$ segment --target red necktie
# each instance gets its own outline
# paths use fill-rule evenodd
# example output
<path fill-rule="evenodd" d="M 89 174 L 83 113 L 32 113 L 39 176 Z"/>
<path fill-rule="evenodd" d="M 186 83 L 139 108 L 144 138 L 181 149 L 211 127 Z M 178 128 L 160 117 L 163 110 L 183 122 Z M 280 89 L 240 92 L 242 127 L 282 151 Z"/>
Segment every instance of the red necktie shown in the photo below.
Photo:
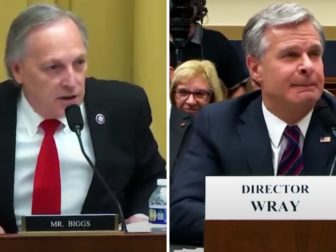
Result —
<path fill-rule="evenodd" d="M 302 172 L 304 165 L 303 167 L 303 163 L 302 154 L 300 148 L 299 143 L 301 132 L 298 126 L 287 126 L 284 131 L 284 135 L 287 139 L 287 145 L 283 154 L 282 155 L 279 165 L 277 175 L 298 175 Z"/>
<path fill-rule="evenodd" d="M 44 137 L 38 157 L 37 162 L 35 173 L 34 182 L 33 196 L 32 203 L 32 214 L 60 214 L 61 206 L 61 188 L 60 171 L 58 154 L 56 144 L 53 136 L 60 123 L 59 121 L 54 119 L 49 119 L 51 120 L 46 120 L 41 123 L 40 126 L 44 131 Z"/>

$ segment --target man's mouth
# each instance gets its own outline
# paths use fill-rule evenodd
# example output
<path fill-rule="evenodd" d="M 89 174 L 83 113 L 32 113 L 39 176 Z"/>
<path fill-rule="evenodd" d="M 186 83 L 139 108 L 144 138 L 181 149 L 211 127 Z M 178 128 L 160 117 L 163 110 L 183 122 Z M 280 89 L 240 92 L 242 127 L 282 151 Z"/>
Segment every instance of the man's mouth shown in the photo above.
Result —
<path fill-rule="evenodd" d="M 62 96 L 57 99 L 68 101 L 66 100 L 72 100 L 76 98 L 78 96 L 75 95 L 71 95 L 73 96 Z"/>

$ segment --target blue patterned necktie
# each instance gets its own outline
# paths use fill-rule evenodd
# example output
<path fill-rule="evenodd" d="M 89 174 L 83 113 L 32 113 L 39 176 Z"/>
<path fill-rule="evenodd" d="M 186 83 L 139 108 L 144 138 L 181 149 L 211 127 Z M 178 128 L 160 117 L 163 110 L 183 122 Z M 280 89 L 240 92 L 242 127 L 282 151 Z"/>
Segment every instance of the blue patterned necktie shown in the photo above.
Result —
<path fill-rule="evenodd" d="M 287 140 L 287 145 L 282 155 L 279 163 L 277 175 L 300 175 L 304 167 L 303 164 L 303 160 L 301 150 L 299 145 L 301 132 L 298 126 L 294 125 L 295 126 L 287 126 L 284 131 L 284 133 L 283 133 Z"/>

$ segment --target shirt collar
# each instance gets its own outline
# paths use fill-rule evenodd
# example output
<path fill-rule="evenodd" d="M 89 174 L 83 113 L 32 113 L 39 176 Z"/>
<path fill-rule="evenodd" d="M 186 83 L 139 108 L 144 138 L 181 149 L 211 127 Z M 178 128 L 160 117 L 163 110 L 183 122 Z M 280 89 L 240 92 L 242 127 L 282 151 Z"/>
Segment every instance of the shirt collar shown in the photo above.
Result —
<path fill-rule="evenodd" d="M 195 22 L 194 25 L 195 23 L 195 30 L 192 36 L 191 37 L 190 41 L 193 43 L 197 44 L 201 44 L 203 30 L 201 25 L 199 23 Z"/>
<path fill-rule="evenodd" d="M 27 100 L 23 92 L 21 90 L 21 94 L 18 101 L 17 109 L 18 113 L 17 117 L 19 118 L 18 121 L 27 131 L 29 135 L 30 136 L 34 136 L 38 131 L 40 123 L 44 120 L 44 118 L 34 111 L 34 110 Z M 64 130 L 65 133 L 72 133 L 69 127 L 65 116 L 64 116 L 60 118 L 56 118 L 61 122 L 61 130 Z M 83 102 L 82 102 L 80 106 L 81 111 L 83 116 L 84 113 L 85 115 L 85 110 Z"/>
<path fill-rule="evenodd" d="M 271 142 L 273 146 L 278 147 L 281 141 L 282 135 L 284 130 L 287 125 L 287 123 L 282 120 L 269 111 L 264 104 L 264 102 L 262 102 L 262 109 L 266 124 Z M 305 116 L 305 117 L 296 124 L 299 128 L 304 138 L 306 134 L 312 114 L 313 110 L 313 109 Z"/>

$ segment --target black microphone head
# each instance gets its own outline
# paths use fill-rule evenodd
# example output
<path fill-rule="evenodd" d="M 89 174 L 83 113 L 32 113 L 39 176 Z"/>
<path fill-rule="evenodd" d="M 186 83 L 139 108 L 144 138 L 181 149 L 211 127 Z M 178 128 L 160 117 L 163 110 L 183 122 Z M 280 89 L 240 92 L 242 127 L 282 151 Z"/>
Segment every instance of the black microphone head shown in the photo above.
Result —
<path fill-rule="evenodd" d="M 83 118 L 79 106 L 75 104 L 74 104 L 67 106 L 65 109 L 65 113 L 68 124 L 70 128 L 73 132 L 77 132 L 77 130 L 82 130 L 83 128 Z"/>
<path fill-rule="evenodd" d="M 325 128 L 326 129 L 331 132 L 336 130 L 336 117 L 335 115 L 327 104 L 324 100 L 320 99 L 316 104 L 315 106 L 315 110 L 320 119 L 322 123 Z"/>

